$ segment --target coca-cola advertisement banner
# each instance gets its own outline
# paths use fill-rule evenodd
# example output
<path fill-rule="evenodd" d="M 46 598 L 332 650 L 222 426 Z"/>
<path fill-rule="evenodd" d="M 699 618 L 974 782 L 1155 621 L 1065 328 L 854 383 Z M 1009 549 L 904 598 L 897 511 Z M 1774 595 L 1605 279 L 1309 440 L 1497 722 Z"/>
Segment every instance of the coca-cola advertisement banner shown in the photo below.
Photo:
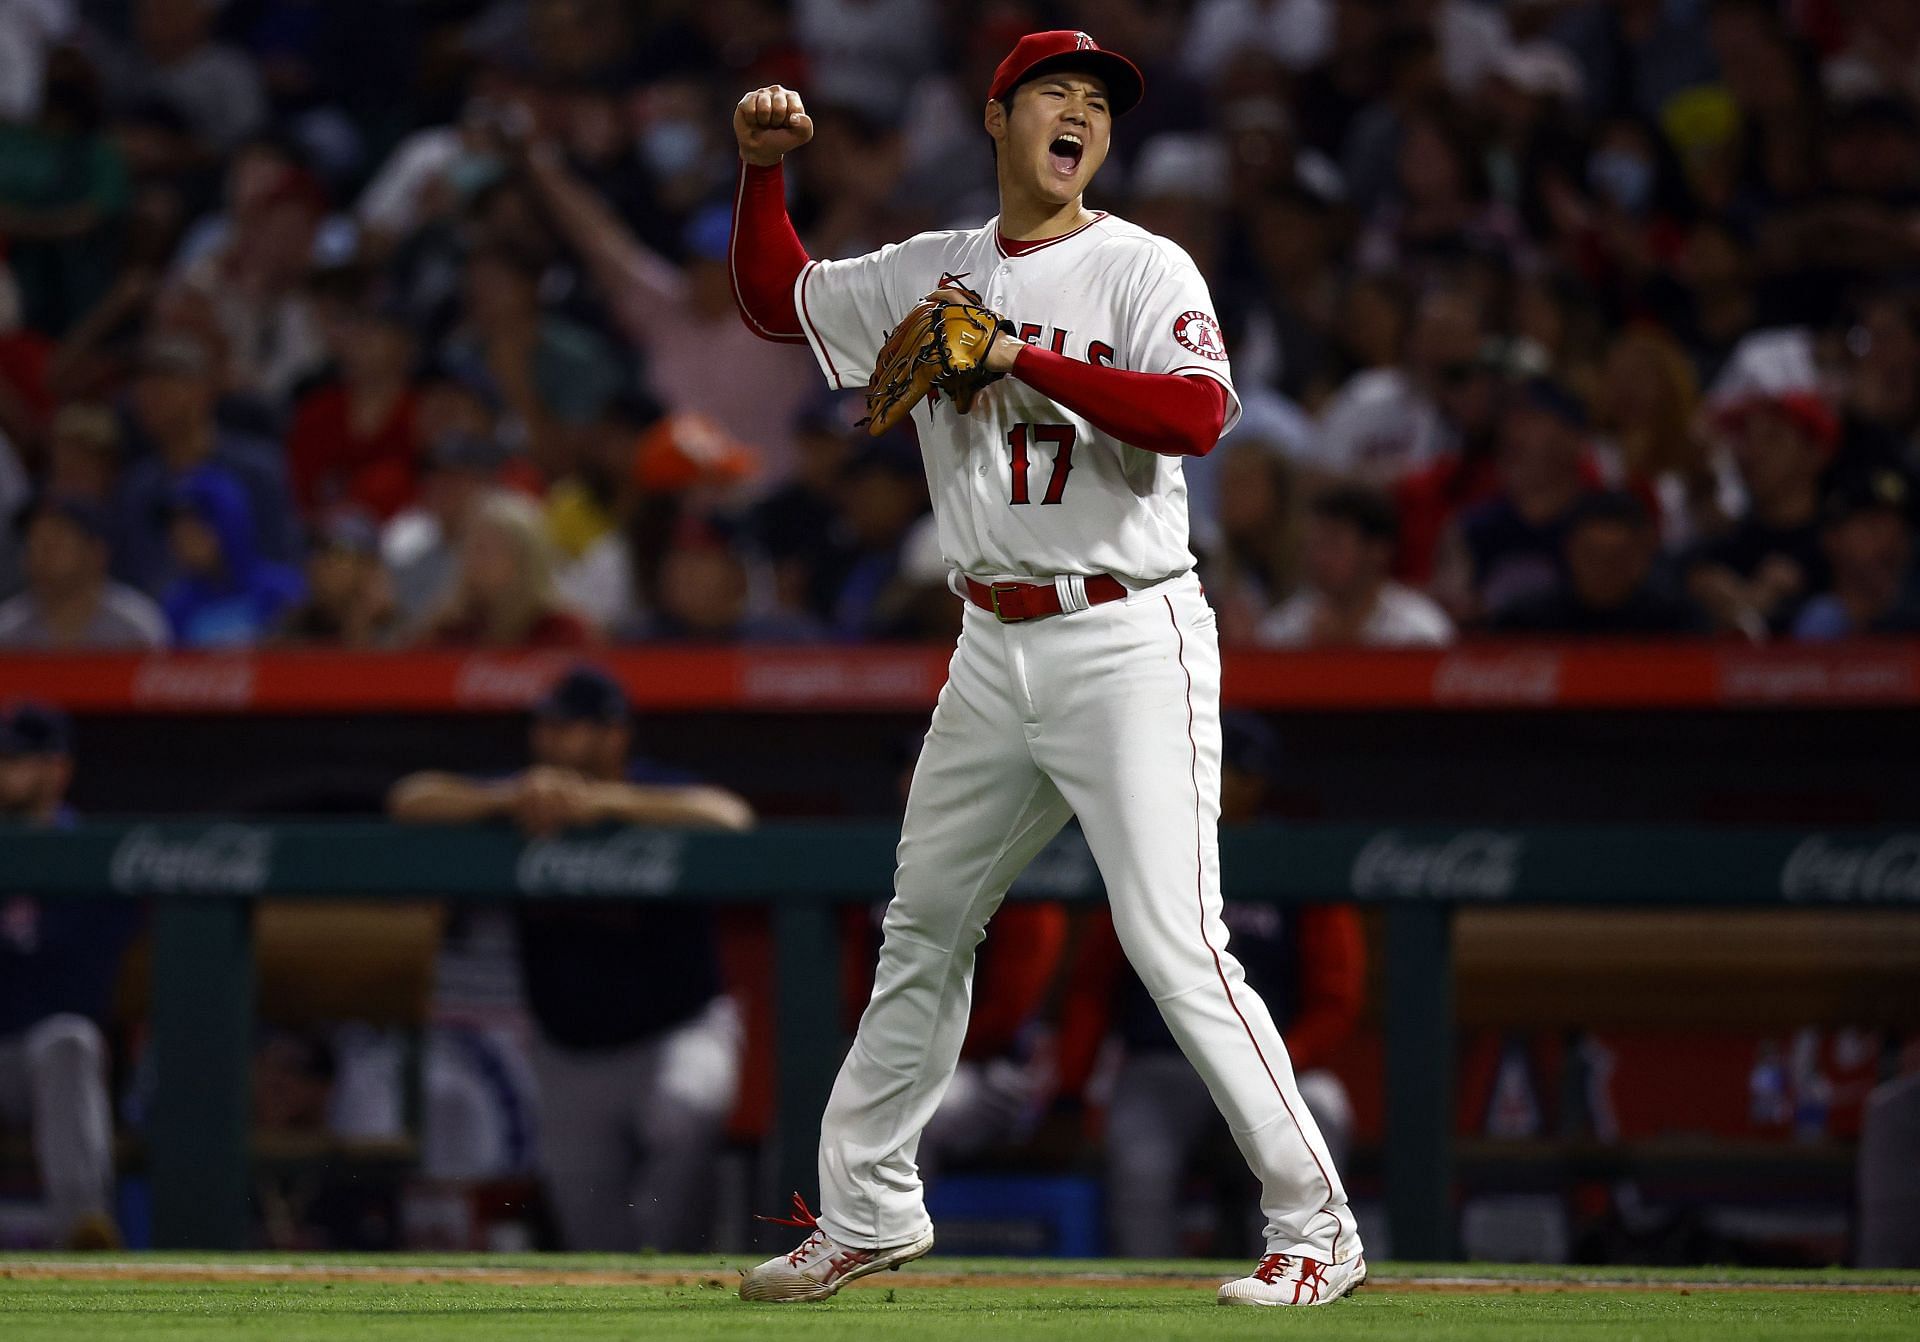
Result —
<path fill-rule="evenodd" d="M 68 829 L 0 829 L 0 894 L 194 897 L 432 895 L 443 897 L 648 899 L 674 896 L 746 901 L 804 899 L 825 903 L 871 898 L 889 888 L 898 831 L 888 823 L 774 823 L 747 835 L 601 828 L 528 841 L 507 827 L 450 829 L 358 823 L 220 822 L 87 823 Z M 1289 823 L 1227 828 L 1220 839 L 1225 894 L 1236 900 L 1659 905 L 1920 904 L 1920 831 L 1623 826 L 1371 826 L 1346 823 Z M 1013 898 L 1103 899 L 1097 867 L 1078 839 L 1058 845 L 1013 892 Z"/>
<path fill-rule="evenodd" d="M 1812 707 L 1888 707 L 1920 704 L 1920 642 L 1891 641 L 1871 644 L 1750 648 L 1711 644 L 1552 645 L 1481 643 L 1445 650 L 1226 651 L 1222 668 L 1226 706 L 1269 710 L 1434 708 L 1452 710 Z M 502 712 L 524 709 L 574 660 L 571 654 L 544 652 L 355 653 L 290 651 L 175 655 L 12 655 L 0 660 L 0 694 L 53 701 L 75 712 L 242 713 Z M 930 709 L 946 677 L 945 648 L 872 646 L 844 648 L 660 648 L 609 650 L 594 657 L 620 678 L 635 706 L 651 711 L 901 712 Z"/>

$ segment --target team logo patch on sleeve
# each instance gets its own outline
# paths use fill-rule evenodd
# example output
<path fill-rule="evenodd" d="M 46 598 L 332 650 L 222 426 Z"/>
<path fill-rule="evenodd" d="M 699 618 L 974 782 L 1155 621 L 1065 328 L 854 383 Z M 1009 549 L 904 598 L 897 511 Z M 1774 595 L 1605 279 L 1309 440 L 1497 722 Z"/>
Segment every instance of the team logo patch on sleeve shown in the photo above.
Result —
<path fill-rule="evenodd" d="M 1189 310 L 1175 319 L 1172 333 L 1182 346 L 1206 358 L 1218 361 L 1226 361 L 1228 357 L 1222 332 L 1216 320 L 1208 313 L 1198 310 Z"/>

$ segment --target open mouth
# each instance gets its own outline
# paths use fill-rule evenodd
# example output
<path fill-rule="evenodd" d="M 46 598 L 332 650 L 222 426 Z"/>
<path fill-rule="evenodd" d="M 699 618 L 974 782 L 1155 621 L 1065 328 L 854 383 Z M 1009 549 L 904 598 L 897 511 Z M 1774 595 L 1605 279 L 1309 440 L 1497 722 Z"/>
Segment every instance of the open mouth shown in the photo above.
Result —
<path fill-rule="evenodd" d="M 1063 177 L 1071 177 L 1076 173 L 1083 157 L 1085 145 L 1077 134 L 1069 132 L 1056 137 L 1050 144 L 1048 154 L 1050 165 L 1057 174 Z"/>

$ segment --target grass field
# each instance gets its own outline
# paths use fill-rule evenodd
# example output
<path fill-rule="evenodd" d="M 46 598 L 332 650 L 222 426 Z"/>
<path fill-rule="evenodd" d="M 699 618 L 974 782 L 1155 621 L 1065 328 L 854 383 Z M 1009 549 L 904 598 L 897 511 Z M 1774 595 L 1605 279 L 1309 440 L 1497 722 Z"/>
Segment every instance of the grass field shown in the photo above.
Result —
<path fill-rule="evenodd" d="M 861 1283 L 818 1306 L 748 1306 L 733 1296 L 737 1261 L 642 1257 L 293 1257 L 157 1255 L 108 1259 L 0 1257 L 0 1337 L 12 1342 L 82 1339 L 220 1339 L 231 1342 L 488 1342 L 492 1339 L 852 1339 L 892 1342 L 1004 1339 L 1345 1338 L 1451 1340 L 1597 1338 L 1685 1342 L 1920 1338 L 1920 1273 L 1592 1270 L 1379 1263 L 1366 1289 L 1338 1305 L 1314 1310 L 1225 1310 L 1213 1304 L 1213 1285 L 1244 1270 L 1241 1264 L 935 1259 Z"/>

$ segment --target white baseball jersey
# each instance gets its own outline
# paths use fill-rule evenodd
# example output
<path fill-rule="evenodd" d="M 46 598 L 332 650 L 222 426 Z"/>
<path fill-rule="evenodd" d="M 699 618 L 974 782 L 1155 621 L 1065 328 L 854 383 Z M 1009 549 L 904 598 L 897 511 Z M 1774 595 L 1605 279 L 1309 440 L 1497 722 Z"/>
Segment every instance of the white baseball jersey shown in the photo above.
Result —
<path fill-rule="evenodd" d="M 1069 234 L 1008 252 L 999 239 L 997 218 L 976 230 L 926 233 L 855 259 L 808 263 L 795 282 L 795 302 L 806 338 L 831 386 L 864 388 L 889 331 L 929 292 L 957 280 L 1011 321 L 1022 338 L 1073 358 L 1139 372 L 1201 375 L 1222 383 L 1230 399 L 1225 429 L 1240 417 L 1228 359 L 1205 281 L 1185 251 L 1165 239 L 1104 213 Z M 943 555 L 957 569 L 983 579 L 1107 573 L 1137 586 L 1159 582 L 1193 567 L 1181 460 L 1125 444 L 1011 376 L 987 388 L 964 417 L 936 392 L 912 410 L 926 466 Z"/>

